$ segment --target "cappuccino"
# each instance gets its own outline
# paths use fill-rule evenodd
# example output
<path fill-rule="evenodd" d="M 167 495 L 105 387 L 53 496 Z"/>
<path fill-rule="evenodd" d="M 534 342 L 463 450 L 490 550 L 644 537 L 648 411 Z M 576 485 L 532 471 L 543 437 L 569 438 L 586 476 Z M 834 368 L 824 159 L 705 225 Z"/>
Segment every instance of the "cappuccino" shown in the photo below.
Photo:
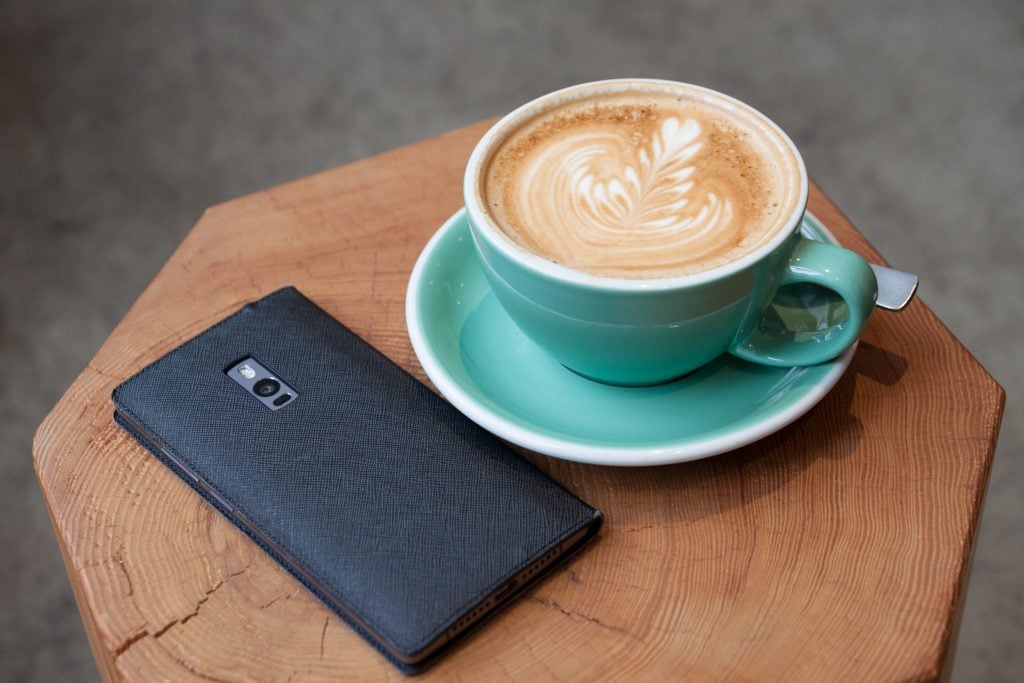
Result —
<path fill-rule="evenodd" d="M 702 272 L 733 262 L 758 249 L 784 228 L 798 209 L 802 178 L 798 159 L 784 137 L 757 112 L 728 98 L 683 84 L 646 87 L 618 84 L 614 87 L 595 86 L 525 113 L 508 131 L 485 163 L 478 191 L 489 214 L 506 237 L 531 253 L 567 267 L 603 277 L 635 279 L 666 278 Z"/>

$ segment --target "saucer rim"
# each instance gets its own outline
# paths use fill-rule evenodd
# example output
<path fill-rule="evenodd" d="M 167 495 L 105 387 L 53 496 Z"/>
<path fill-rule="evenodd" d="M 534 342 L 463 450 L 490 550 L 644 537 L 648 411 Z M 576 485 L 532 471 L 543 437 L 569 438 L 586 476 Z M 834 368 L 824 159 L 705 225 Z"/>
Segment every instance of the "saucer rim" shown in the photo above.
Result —
<path fill-rule="evenodd" d="M 418 303 L 427 264 L 443 238 L 461 220 L 466 220 L 466 208 L 462 207 L 446 220 L 435 232 L 421 251 L 412 270 L 406 292 L 406 326 L 414 352 L 427 376 L 446 400 L 475 423 L 503 439 L 520 446 L 552 457 L 590 464 L 617 466 L 656 466 L 696 460 L 721 454 L 748 445 L 784 428 L 805 414 L 828 394 L 848 368 L 857 349 L 858 342 L 830 362 L 833 366 L 806 394 L 784 409 L 736 431 L 682 444 L 668 443 L 642 446 L 621 446 L 601 445 L 550 436 L 527 429 L 500 416 L 479 403 L 452 379 L 432 352 L 432 348 L 424 333 Z M 808 210 L 801 222 L 807 221 L 834 245 L 839 240 Z"/>

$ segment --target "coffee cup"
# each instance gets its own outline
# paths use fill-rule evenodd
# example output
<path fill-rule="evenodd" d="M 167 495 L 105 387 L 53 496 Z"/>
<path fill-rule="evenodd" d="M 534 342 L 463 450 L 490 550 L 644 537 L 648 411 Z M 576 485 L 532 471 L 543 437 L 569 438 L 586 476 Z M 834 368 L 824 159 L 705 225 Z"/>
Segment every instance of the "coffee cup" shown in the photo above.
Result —
<path fill-rule="evenodd" d="M 638 386 L 667 382 L 697 369 L 725 352 L 754 363 L 776 366 L 812 365 L 833 359 L 857 340 L 874 306 L 878 288 L 872 270 L 862 258 L 848 250 L 803 238 L 799 231 L 807 203 L 808 181 L 803 160 L 789 137 L 763 114 L 734 98 L 700 86 L 654 79 L 622 79 L 581 84 L 545 95 L 522 106 L 498 121 L 475 146 L 465 173 L 464 198 L 475 249 L 496 298 L 519 328 L 561 364 L 584 377 L 615 385 Z M 831 289 L 846 303 L 847 317 L 829 328 L 798 335 L 772 333 L 778 326 L 764 317 L 780 286 L 799 283 Z"/>

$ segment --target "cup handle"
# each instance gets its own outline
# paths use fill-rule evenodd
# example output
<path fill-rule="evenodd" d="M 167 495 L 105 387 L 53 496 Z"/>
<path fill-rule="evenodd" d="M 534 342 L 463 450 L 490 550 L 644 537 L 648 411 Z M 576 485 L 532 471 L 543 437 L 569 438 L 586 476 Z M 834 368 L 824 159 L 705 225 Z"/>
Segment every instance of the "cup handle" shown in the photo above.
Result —
<path fill-rule="evenodd" d="M 759 332 L 763 330 L 764 313 L 759 313 L 753 324 L 746 325 L 742 333 L 729 352 L 742 359 L 759 364 L 784 367 L 813 365 L 833 359 L 844 351 L 857 340 L 874 307 L 877 296 L 877 281 L 874 273 L 866 261 L 852 251 L 801 237 L 789 258 L 780 282 L 780 286 L 798 283 L 809 283 L 834 291 L 846 304 L 848 317 L 842 322 L 798 341 Z"/>

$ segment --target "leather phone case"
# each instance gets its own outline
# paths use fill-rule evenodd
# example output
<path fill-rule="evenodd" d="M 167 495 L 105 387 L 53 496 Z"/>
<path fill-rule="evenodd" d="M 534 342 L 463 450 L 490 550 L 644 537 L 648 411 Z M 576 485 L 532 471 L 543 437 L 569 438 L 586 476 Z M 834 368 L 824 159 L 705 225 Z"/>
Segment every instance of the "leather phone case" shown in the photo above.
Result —
<path fill-rule="evenodd" d="M 297 291 L 287 287 L 250 304 L 153 363 L 116 388 L 112 396 L 118 422 L 405 673 L 415 673 L 431 663 L 454 641 L 418 660 L 428 646 L 469 616 L 483 599 L 570 537 L 588 530 L 572 553 L 598 533 L 601 515 L 464 416 Z M 224 374 L 228 367 L 250 355 L 298 391 L 298 397 L 273 412 Z M 525 583 L 507 597 L 506 603 L 530 586 Z"/>

